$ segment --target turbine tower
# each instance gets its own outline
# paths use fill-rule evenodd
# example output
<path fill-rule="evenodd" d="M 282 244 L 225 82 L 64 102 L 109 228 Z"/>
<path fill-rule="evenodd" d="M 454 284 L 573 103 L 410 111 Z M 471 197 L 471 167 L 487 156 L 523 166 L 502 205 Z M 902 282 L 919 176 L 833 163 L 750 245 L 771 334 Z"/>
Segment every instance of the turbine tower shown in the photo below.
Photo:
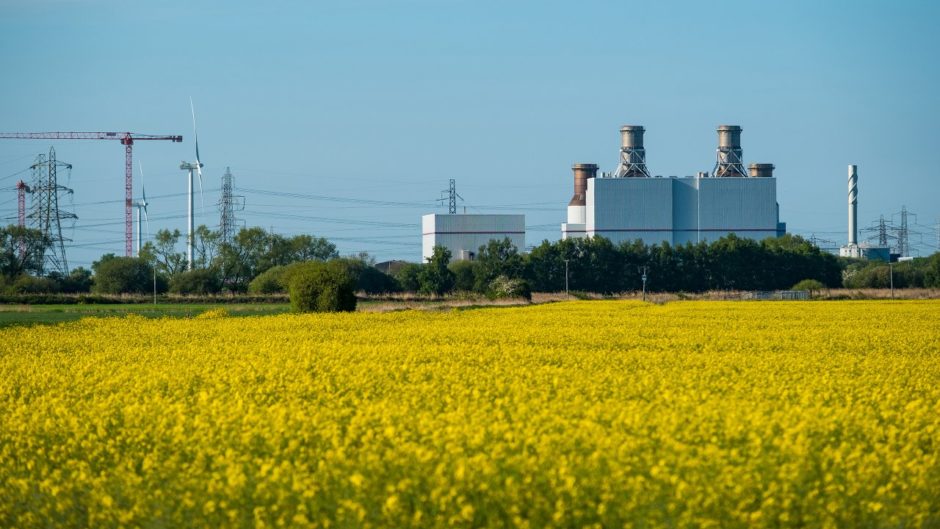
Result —
<path fill-rule="evenodd" d="M 198 137 L 196 131 L 196 122 L 193 103 L 190 97 L 193 124 L 196 162 L 189 162 L 183 161 L 180 166 L 181 169 L 188 171 L 187 188 L 187 270 L 192 270 L 194 265 L 194 218 L 193 175 L 195 171 L 198 176 L 201 196 L 202 194 L 202 174 L 201 169 L 203 165 L 200 160 L 198 144 Z"/>
<path fill-rule="evenodd" d="M 142 188 L 142 199 L 134 203 L 136 210 L 136 250 L 135 255 L 139 258 L 142 242 L 142 235 L 141 231 L 142 227 L 141 220 L 141 213 L 148 224 L 148 235 L 149 233 L 149 218 L 147 214 L 147 208 L 148 204 L 146 197 L 142 164 L 138 161 L 140 171 Z"/>

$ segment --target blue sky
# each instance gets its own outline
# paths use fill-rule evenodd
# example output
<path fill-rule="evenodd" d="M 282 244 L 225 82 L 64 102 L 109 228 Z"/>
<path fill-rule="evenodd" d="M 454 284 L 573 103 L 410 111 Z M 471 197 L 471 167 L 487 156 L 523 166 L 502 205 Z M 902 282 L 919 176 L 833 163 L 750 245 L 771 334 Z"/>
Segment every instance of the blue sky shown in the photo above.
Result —
<path fill-rule="evenodd" d="M 717 124 L 742 125 L 745 161 L 775 163 L 782 220 L 793 232 L 845 243 L 847 163 L 859 164 L 861 227 L 906 208 L 917 215 L 913 242 L 922 255 L 936 250 L 938 216 L 937 146 L 940 115 L 939 4 L 935 2 L 807 1 L 781 2 L 509 2 L 438 0 L 315 2 L 135 2 L 64 0 L 0 0 L 0 128 L 4 132 L 90 130 L 184 135 L 185 143 L 138 143 L 134 156 L 143 163 L 153 230 L 185 227 L 185 176 L 178 163 L 194 156 L 188 97 L 195 101 L 206 184 L 205 209 L 197 207 L 197 222 L 216 226 L 219 178 L 229 165 L 246 200 L 243 222 L 287 234 L 312 233 L 333 239 L 343 254 L 365 250 L 383 259 L 420 257 L 420 214 L 443 210 L 434 203 L 452 177 L 470 212 L 514 211 L 527 214 L 527 244 L 558 238 L 572 189 L 570 164 L 591 161 L 610 171 L 617 162 L 620 124 L 645 125 L 648 162 L 654 175 L 691 175 L 714 166 Z M 87 266 L 103 252 L 123 252 L 123 151 L 116 142 L 0 140 L 0 218 L 15 218 L 14 184 L 35 155 L 54 145 L 59 158 L 74 164 L 70 179 L 78 221 L 71 230 L 70 264 Z"/>

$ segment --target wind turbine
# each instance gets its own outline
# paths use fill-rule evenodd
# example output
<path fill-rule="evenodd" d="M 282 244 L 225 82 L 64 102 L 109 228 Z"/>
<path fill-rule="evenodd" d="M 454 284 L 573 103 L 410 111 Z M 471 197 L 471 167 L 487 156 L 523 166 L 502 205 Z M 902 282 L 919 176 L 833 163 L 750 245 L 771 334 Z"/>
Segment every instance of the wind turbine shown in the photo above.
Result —
<path fill-rule="evenodd" d="M 202 174 L 201 169 L 203 165 L 200 160 L 198 144 L 198 136 L 196 130 L 196 122 L 193 102 L 190 96 L 191 109 L 193 124 L 196 160 L 194 163 L 183 161 L 180 166 L 181 169 L 188 171 L 187 212 L 187 269 L 192 271 L 194 264 L 194 217 L 193 184 L 193 174 L 194 170 L 198 176 L 201 198 L 202 196 Z"/>
<path fill-rule="evenodd" d="M 147 214 L 147 208 L 148 204 L 146 199 L 146 195 L 144 181 L 144 176 L 141 163 L 138 159 L 139 168 L 141 177 L 142 191 L 142 199 L 138 201 L 134 204 L 136 208 L 136 222 L 137 226 L 136 241 L 136 254 L 139 258 L 142 241 L 141 232 L 141 212 L 143 212 L 143 216 L 147 223 L 148 227 L 147 233 L 149 237 L 149 218 Z"/>

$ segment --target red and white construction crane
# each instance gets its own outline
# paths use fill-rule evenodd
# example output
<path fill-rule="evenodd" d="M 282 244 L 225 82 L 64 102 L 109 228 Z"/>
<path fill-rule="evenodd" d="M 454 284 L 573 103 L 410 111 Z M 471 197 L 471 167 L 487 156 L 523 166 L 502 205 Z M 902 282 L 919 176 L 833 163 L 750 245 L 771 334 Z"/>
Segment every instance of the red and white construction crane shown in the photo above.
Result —
<path fill-rule="evenodd" d="M 133 173 L 132 148 L 135 141 L 156 140 L 164 140 L 176 142 L 182 142 L 182 135 L 151 135 L 126 132 L 39 132 L 37 133 L 0 133 L 0 139 L 90 140 L 118 140 L 125 146 L 125 256 L 132 256 L 133 230 L 133 217 L 132 213 L 133 205 L 132 182 Z"/>
<path fill-rule="evenodd" d="M 18 227 L 23 228 L 25 227 L 26 216 L 25 205 L 25 194 L 30 191 L 29 185 L 28 187 L 23 180 L 19 180 L 16 186 L 17 191 L 18 219 Z M 25 256 L 25 241 L 20 238 L 19 245 L 19 255 L 21 259 Z"/>

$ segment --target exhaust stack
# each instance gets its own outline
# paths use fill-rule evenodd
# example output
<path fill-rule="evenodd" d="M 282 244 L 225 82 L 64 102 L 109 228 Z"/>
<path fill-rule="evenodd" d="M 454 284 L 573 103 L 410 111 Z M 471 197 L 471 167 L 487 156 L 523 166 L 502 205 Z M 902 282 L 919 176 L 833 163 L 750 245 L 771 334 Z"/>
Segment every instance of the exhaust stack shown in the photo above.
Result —
<path fill-rule="evenodd" d="M 597 164 L 584 163 L 582 164 L 574 164 L 572 167 L 574 179 L 574 194 L 568 206 L 568 224 L 584 224 L 586 221 L 586 194 L 588 179 L 595 178 L 597 174 L 598 168 Z"/>
<path fill-rule="evenodd" d="M 773 177 L 773 172 L 775 168 L 773 164 L 767 163 L 751 163 L 748 167 L 750 177 Z"/>
<path fill-rule="evenodd" d="M 858 193 L 857 186 L 857 165 L 848 165 L 848 246 L 857 245 L 857 197 Z"/>
<path fill-rule="evenodd" d="M 629 177 L 651 177 L 646 165 L 645 150 L 643 142 L 645 130 L 643 126 L 633 125 L 625 125 L 620 128 L 621 136 L 621 149 L 620 162 L 614 176 L 618 178 Z"/>
<path fill-rule="evenodd" d="M 574 164 L 572 167 L 574 179 L 574 195 L 569 203 L 569 206 L 586 206 L 586 198 L 587 180 L 596 177 L 598 168 L 597 164 L 584 163 L 582 164 Z"/>
<path fill-rule="evenodd" d="M 741 146 L 741 137 L 742 127 L 734 125 L 720 125 L 717 129 L 719 142 L 717 150 L 717 161 L 712 174 L 716 177 L 746 177 L 747 173 L 744 166 L 743 159 L 743 152 Z"/>

